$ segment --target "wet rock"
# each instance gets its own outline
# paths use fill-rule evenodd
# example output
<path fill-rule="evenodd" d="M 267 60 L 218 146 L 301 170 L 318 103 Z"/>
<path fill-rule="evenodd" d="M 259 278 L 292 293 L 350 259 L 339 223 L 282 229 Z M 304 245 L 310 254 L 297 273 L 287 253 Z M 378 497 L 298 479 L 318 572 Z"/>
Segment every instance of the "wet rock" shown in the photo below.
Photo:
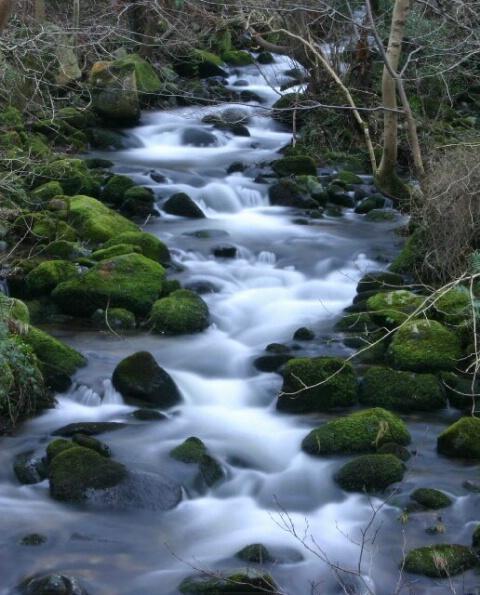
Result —
<path fill-rule="evenodd" d="M 480 419 L 475 417 L 464 417 L 459 420 L 450 426 L 439 435 L 437 439 L 437 451 L 444 456 L 465 458 L 470 459 L 480 459 L 480 442 L 479 438 L 480 432 Z"/>
<path fill-rule="evenodd" d="M 171 293 L 168 297 L 157 300 L 153 306 L 150 315 L 150 321 L 154 330 L 159 333 L 176 335 L 181 334 L 195 333 L 205 330 L 210 324 L 210 317 L 208 307 L 202 298 L 192 291 L 185 289 L 181 289 Z"/>
<path fill-rule="evenodd" d="M 182 144 L 186 146 L 201 147 L 215 146 L 219 143 L 215 135 L 201 128 L 191 128 L 187 128 L 182 131 L 181 140 Z"/>
<path fill-rule="evenodd" d="M 158 411 L 151 409 L 137 409 L 132 414 L 134 418 L 140 421 L 160 421 L 168 419 L 168 416 Z"/>
<path fill-rule="evenodd" d="M 418 312 L 420 312 L 425 303 L 425 297 L 413 293 L 409 291 L 400 289 L 395 291 L 380 292 L 375 294 L 367 300 L 367 309 L 372 319 L 376 324 L 390 328 L 395 328 L 413 316 Z M 420 313 L 416 317 L 420 317 Z"/>
<path fill-rule="evenodd" d="M 219 245 L 212 248 L 212 254 L 217 258 L 222 258 L 233 259 L 237 257 L 238 251 L 236 247 L 231 245 Z"/>
<path fill-rule="evenodd" d="M 171 376 L 162 368 L 158 364 L 153 356 L 149 352 L 139 351 L 125 358 L 117 364 L 112 376 L 112 383 L 114 387 L 126 399 L 140 400 L 159 407 L 166 408 L 178 404 L 182 399 L 180 392 Z"/>
<path fill-rule="evenodd" d="M 272 167 L 275 173 L 280 177 L 284 177 L 292 175 L 297 176 L 305 175 L 310 176 L 316 176 L 317 172 L 317 167 L 313 158 L 303 155 L 298 155 L 294 156 L 288 156 L 273 162 Z"/>
<path fill-rule="evenodd" d="M 433 545 L 417 548 L 407 553 L 401 567 L 404 571 L 435 578 L 447 578 L 458 574 L 476 566 L 478 563 L 478 559 L 473 549 L 464 545 L 454 544 L 441 543 Z"/>
<path fill-rule="evenodd" d="M 425 508 L 428 509 L 437 510 L 452 505 L 452 499 L 443 492 L 442 491 L 430 488 L 418 488 L 411 494 L 410 498 Z"/>
<path fill-rule="evenodd" d="M 87 591 L 80 581 L 74 577 L 55 573 L 50 574 L 41 574 L 30 577 L 21 582 L 15 589 L 14 593 L 21 595 L 89 595 Z"/>
<path fill-rule="evenodd" d="M 32 546 L 36 546 L 41 545 L 47 541 L 47 537 L 41 534 L 35 533 L 31 533 L 23 537 L 18 541 L 19 545 Z"/>
<path fill-rule="evenodd" d="M 339 469 L 334 477 L 335 482 L 344 490 L 350 492 L 365 492 L 370 493 L 381 492 L 393 483 L 400 482 L 403 478 L 405 471 L 405 467 L 403 463 L 393 455 L 387 454 L 373 454 L 371 455 L 364 455 L 346 464 Z"/>
<path fill-rule="evenodd" d="M 13 469 L 15 474 L 19 482 L 23 485 L 29 485 L 38 483 L 44 480 L 47 475 L 47 469 L 43 457 L 38 456 L 34 451 L 30 451 L 17 455 L 14 460 Z"/>
<path fill-rule="evenodd" d="M 198 466 L 198 472 L 192 483 L 201 489 L 203 484 L 210 486 L 219 481 L 225 476 L 223 469 L 219 462 L 209 454 L 205 445 L 198 437 L 190 437 L 181 444 L 170 451 L 170 456 L 175 459 L 187 464 L 194 464 Z"/>
<path fill-rule="evenodd" d="M 90 436 L 117 430 L 124 428 L 127 424 L 120 422 L 75 422 L 61 427 L 51 433 L 51 435 L 56 436 L 70 437 L 80 433 Z"/>
<path fill-rule="evenodd" d="M 162 208 L 166 213 L 173 215 L 196 219 L 200 219 L 206 217 L 201 208 L 184 192 L 174 193 L 163 205 Z"/>
<path fill-rule="evenodd" d="M 313 358 L 295 358 L 288 361 L 285 366 L 282 389 L 277 401 L 277 409 L 284 412 L 301 413 L 317 411 L 325 411 L 337 407 L 345 407 L 352 406 L 356 401 L 357 383 L 355 373 L 352 364 L 340 358 L 320 357 Z"/>
<path fill-rule="evenodd" d="M 294 332 L 293 338 L 294 340 L 303 341 L 308 341 L 313 340 L 315 336 L 314 332 L 310 329 L 306 327 L 302 327 L 298 329 Z"/>
<path fill-rule="evenodd" d="M 362 293 L 370 291 L 390 291 L 404 287 L 404 280 L 403 275 L 386 271 L 372 271 L 363 276 L 357 284 L 357 293 Z"/>
<path fill-rule="evenodd" d="M 410 444 L 410 435 L 405 423 L 396 415 L 384 409 L 375 408 L 353 413 L 338 419 L 327 422 L 307 435 L 302 442 L 302 450 L 313 455 L 324 455 L 373 452 L 384 443 L 392 442 L 402 445 Z"/>
<path fill-rule="evenodd" d="M 184 579 L 178 588 L 182 594 L 189 595 L 232 595 L 242 593 L 250 594 L 253 593 L 276 593 L 278 588 L 270 575 L 266 574 L 260 575 L 256 572 L 250 571 L 245 572 L 245 568 L 241 571 L 224 577 L 213 577 L 206 575 L 195 576 Z"/>
<path fill-rule="evenodd" d="M 260 564 L 271 563 L 275 561 L 275 560 L 270 553 L 266 547 L 262 544 L 251 544 L 239 551 L 235 555 L 236 557 L 246 562 Z"/>

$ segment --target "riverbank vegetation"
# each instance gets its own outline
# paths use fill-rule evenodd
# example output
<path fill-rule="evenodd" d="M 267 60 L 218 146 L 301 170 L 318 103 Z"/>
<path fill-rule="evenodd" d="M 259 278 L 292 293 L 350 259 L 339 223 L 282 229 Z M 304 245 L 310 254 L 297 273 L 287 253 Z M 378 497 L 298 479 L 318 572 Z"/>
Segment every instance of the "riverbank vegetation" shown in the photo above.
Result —
<path fill-rule="evenodd" d="M 304 224 L 347 208 L 364 217 L 389 218 L 393 207 L 409 215 L 409 224 L 397 232 L 406 244 L 388 270 L 368 275 L 360 282 L 356 299 L 336 328 L 343 341 L 357 351 L 349 362 L 341 358 L 300 358 L 276 344 L 257 366 L 283 374 L 284 384 L 276 408 L 289 413 L 322 412 L 358 403 L 375 409 L 353 414 L 314 430 L 303 440 L 304 451 L 317 457 L 327 452 L 360 453 L 336 477 L 345 490 L 378 492 L 403 479 L 406 438 L 389 438 L 400 421 L 389 412 L 438 410 L 448 402 L 475 422 L 455 424 L 439 437 L 439 451 L 446 456 L 476 458 L 478 373 L 480 366 L 478 335 L 480 256 L 480 68 L 480 9 L 475 2 L 461 0 L 452 8 L 430 0 L 323 1 L 281 2 L 125 1 L 0 0 L 0 278 L 0 411 L 3 432 L 11 431 L 19 422 L 46 407 L 54 407 L 54 393 L 65 388 L 86 358 L 34 326 L 53 317 L 82 317 L 110 332 L 139 329 L 165 334 L 201 332 L 210 324 L 208 307 L 198 295 L 167 278 L 172 259 L 167 246 L 143 230 L 149 220 L 158 216 L 154 193 L 127 176 L 112 172 L 110 160 L 89 158 L 89 151 L 129 148 L 124 129 L 140 123 L 143 111 L 230 102 L 262 104 L 255 91 L 236 92 L 225 85 L 226 68 L 270 63 L 278 52 L 292 56 L 291 85 L 284 88 L 270 114 L 291 132 L 291 141 L 273 163 L 263 164 L 259 180 L 270 184 L 270 204 L 292 207 Z M 205 116 L 213 127 L 240 136 L 248 135 L 248 116 L 236 108 Z M 470 567 L 477 558 L 469 547 L 451 567 L 432 571 L 430 549 L 426 571 L 411 552 L 405 560 L 411 571 L 441 577 Z M 189 218 L 205 218 L 205 213 L 188 195 L 177 193 L 165 205 L 165 212 Z M 335 442 L 336 426 L 354 431 L 355 444 Z M 88 469 L 92 456 L 84 445 L 75 447 Z M 185 143 L 209 144 L 207 131 L 202 138 L 185 139 Z M 365 192 L 364 176 L 372 178 L 371 192 Z M 183 592 L 205 592 L 189 583 Z M 455 546 L 445 547 L 446 565 Z M 59 454 L 55 464 L 72 456 Z M 366 468 L 373 474 L 365 486 Z"/>

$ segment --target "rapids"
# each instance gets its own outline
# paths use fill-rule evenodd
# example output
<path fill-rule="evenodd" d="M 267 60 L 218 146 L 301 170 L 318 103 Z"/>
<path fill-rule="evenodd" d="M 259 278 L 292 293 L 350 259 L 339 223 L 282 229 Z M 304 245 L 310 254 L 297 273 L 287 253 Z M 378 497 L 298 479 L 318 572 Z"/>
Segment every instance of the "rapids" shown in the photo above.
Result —
<path fill-rule="evenodd" d="M 374 223 L 346 209 L 344 217 L 326 217 L 302 226 L 291 209 L 268 206 L 267 185 L 254 182 L 256 172 L 292 139 L 289 133 L 268 117 L 267 109 L 278 97 L 290 64 L 279 56 L 273 66 L 233 69 L 227 82 L 231 88 L 255 90 L 263 103 L 238 106 L 248 117 L 249 138 L 215 130 L 200 120 L 206 113 L 219 111 L 226 106 L 186 108 L 143 114 L 141 125 L 127 132 L 131 148 L 102 155 L 114 161 L 114 171 L 132 176 L 137 183 L 153 187 L 161 210 L 163 201 L 176 191 L 186 191 L 208 215 L 206 219 L 192 221 L 164 214 L 145 223 L 143 229 L 161 238 L 170 249 L 177 267 L 169 273 L 187 287 L 205 283 L 214 290 L 201 295 L 210 307 L 212 326 L 195 336 L 163 337 L 140 331 L 117 336 L 77 325 L 45 325 L 45 329 L 87 355 L 89 364 L 77 373 L 71 390 L 58 396 L 58 407 L 22 425 L 14 435 L 0 438 L 0 505 L 2 524 L 0 543 L 0 594 L 6 595 L 20 580 L 35 573 L 56 571 L 76 576 L 92 595 L 177 595 L 180 581 L 196 570 L 226 572 L 242 564 L 232 556 L 249 543 L 264 543 L 279 560 L 270 570 L 283 593 L 296 595 L 368 592 L 384 595 L 396 592 L 402 550 L 436 541 L 423 530 L 439 522 L 434 514 L 403 524 L 398 520 L 410 490 L 420 484 L 444 488 L 456 501 L 442 516 L 451 542 L 467 543 L 474 524 L 480 521 L 476 496 L 461 489 L 462 480 L 474 470 L 466 465 L 439 459 L 435 452 L 435 437 L 457 415 L 450 411 L 408 419 L 417 455 L 400 493 L 384 504 L 379 499 L 345 493 L 333 483 L 332 474 L 346 459 L 341 457 L 317 459 L 300 452 L 302 437 L 330 415 L 289 415 L 277 413 L 274 403 L 282 382 L 278 374 L 258 372 L 252 363 L 271 342 L 291 342 L 294 331 L 303 325 L 315 332 L 313 341 L 298 343 L 300 355 L 347 355 L 351 353 L 333 333 L 333 325 L 354 296 L 357 281 L 365 272 L 385 267 L 399 247 L 394 229 L 402 221 Z M 49 498 L 48 482 L 21 487 L 12 470 L 12 460 L 19 453 L 44 450 L 54 429 L 73 421 L 128 421 L 128 427 L 99 437 L 111 447 L 114 458 L 131 468 L 178 477 L 179 463 L 169 458 L 169 451 L 190 436 L 198 436 L 224 468 L 227 478 L 206 491 L 189 487 L 177 508 L 164 512 L 152 508 L 113 510 L 61 504 Z M 133 410 L 112 387 L 110 379 L 116 363 L 137 350 L 149 350 L 176 381 L 185 401 L 167 412 L 167 420 L 140 422 L 131 417 Z M 326 560 L 364 576 L 364 587 L 343 591 Z M 398 589 L 403 593 L 450 593 L 448 584 L 411 576 L 415 585 Z M 184 143 L 185 131 L 208 131 L 211 144 L 196 147 Z M 237 258 L 215 259 L 212 248 L 226 244 L 236 246 Z M 40 546 L 18 545 L 21 537 L 32 532 L 44 534 L 48 540 Z M 225 174 L 229 165 L 238 160 L 248 166 L 244 173 Z"/>

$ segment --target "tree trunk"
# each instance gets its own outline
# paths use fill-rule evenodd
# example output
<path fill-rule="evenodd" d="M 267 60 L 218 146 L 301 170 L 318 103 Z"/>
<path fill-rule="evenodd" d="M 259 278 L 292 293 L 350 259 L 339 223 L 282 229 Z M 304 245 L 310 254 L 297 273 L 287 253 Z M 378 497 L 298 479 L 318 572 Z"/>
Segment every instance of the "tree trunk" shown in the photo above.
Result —
<path fill-rule="evenodd" d="M 7 24 L 15 3 L 15 0 L 0 0 L 0 33 L 2 33 L 5 28 Z"/>
<path fill-rule="evenodd" d="M 392 17 L 391 27 L 386 56 L 390 68 L 385 64 L 382 79 L 382 101 L 384 109 L 384 137 L 382 158 L 376 176 L 377 184 L 380 190 L 392 196 L 399 197 L 399 190 L 403 186 L 397 175 L 397 128 L 398 124 L 396 82 L 390 72 L 397 72 L 401 50 L 401 46 L 405 30 L 406 21 L 410 7 L 410 0 L 395 0 Z"/>

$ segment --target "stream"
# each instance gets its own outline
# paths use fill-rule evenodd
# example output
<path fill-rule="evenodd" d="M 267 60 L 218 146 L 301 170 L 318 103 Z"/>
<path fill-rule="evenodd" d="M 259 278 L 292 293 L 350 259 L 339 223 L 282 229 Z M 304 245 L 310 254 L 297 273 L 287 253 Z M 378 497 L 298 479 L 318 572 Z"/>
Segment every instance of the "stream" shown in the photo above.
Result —
<path fill-rule="evenodd" d="M 249 138 L 216 130 L 201 121 L 204 115 L 227 107 L 191 107 L 143 113 L 141 125 L 127 131 L 132 148 L 100 154 L 116 163 L 113 171 L 131 176 L 138 184 L 153 187 L 161 216 L 145 223 L 143 229 L 165 241 L 177 266 L 168 273 L 184 286 L 210 288 L 201 295 L 210 308 L 212 325 L 197 335 L 169 337 L 139 331 L 116 335 L 73 324 L 47 324 L 42 327 L 86 355 L 89 364 L 77 373 L 70 391 L 57 395 L 58 407 L 22 424 L 13 436 L 1 437 L 0 460 L 0 594 L 7 595 L 25 576 L 54 571 L 78 577 L 91 595 L 177 595 L 181 580 L 199 571 L 228 573 L 244 564 L 233 555 L 249 544 L 262 543 L 275 555 L 276 564 L 266 565 L 283 593 L 298 595 L 368 592 L 352 579 L 350 590 L 342 590 L 325 559 L 356 572 L 363 554 L 360 573 L 376 595 L 399 593 L 436 594 L 453 592 L 449 582 L 409 576 L 412 586 L 402 586 L 398 568 L 403 550 L 440 541 L 469 544 L 474 526 L 480 522 L 479 496 L 462 488 L 463 481 L 478 477 L 474 464 L 440 458 L 435 451 L 436 436 L 460 414 L 451 410 L 407 416 L 414 456 L 401 490 L 388 501 L 342 492 L 331 476 L 349 457 L 315 458 L 302 453 L 300 443 L 311 429 L 334 417 L 330 414 L 296 415 L 278 413 L 275 404 L 283 379 L 277 374 L 257 371 L 254 362 L 271 342 L 292 344 L 293 333 L 300 327 L 307 327 L 315 334 L 312 341 L 295 341 L 300 356 L 332 355 L 346 357 L 352 353 L 332 330 L 336 321 L 355 296 L 357 282 L 366 272 L 385 268 L 398 250 L 399 242 L 394 230 L 403 221 L 374 222 L 346 208 L 342 217 L 326 217 L 299 225 L 299 213 L 289 208 L 268 206 L 268 186 L 254 181 L 262 163 L 278 158 L 278 150 L 290 142 L 292 135 L 269 117 L 266 109 L 278 98 L 280 86 L 289 79 L 283 73 L 292 66 L 285 58 L 277 57 L 274 65 L 230 70 L 229 87 L 257 92 L 263 103 L 238 106 L 248 117 Z M 150 507 L 120 510 L 58 503 L 50 499 L 48 481 L 33 485 L 20 485 L 11 466 L 16 454 L 44 450 L 56 428 L 76 421 L 124 421 L 126 428 L 99 436 L 113 451 L 113 458 L 132 469 L 168 475 L 187 484 L 181 504 L 167 512 Z M 148 350 L 176 381 L 184 401 L 166 412 L 167 420 L 140 421 L 131 416 L 136 407 L 125 404 L 111 384 L 112 371 L 121 359 L 137 351 Z M 200 438 L 225 470 L 225 478 L 208 489 L 196 489 L 189 474 L 168 452 L 192 435 Z M 445 511 L 418 513 L 404 524 L 398 519 L 411 491 L 418 486 L 444 489 L 455 501 Z M 206 213 L 206 219 L 186 219 L 162 213 L 162 203 L 175 192 L 187 192 Z M 461 594 L 480 584 L 473 572 L 451 580 Z M 40 546 L 19 545 L 20 538 L 35 531 L 48 537 Z M 211 251 L 220 244 L 236 247 L 236 258 L 216 258 Z M 186 145 L 183 139 L 207 132 L 212 141 L 204 146 Z M 428 535 L 424 529 L 442 522 L 446 535 Z M 248 166 L 242 173 L 226 174 L 229 165 L 238 161 Z M 360 548 L 362 533 L 366 535 L 366 548 Z"/>

